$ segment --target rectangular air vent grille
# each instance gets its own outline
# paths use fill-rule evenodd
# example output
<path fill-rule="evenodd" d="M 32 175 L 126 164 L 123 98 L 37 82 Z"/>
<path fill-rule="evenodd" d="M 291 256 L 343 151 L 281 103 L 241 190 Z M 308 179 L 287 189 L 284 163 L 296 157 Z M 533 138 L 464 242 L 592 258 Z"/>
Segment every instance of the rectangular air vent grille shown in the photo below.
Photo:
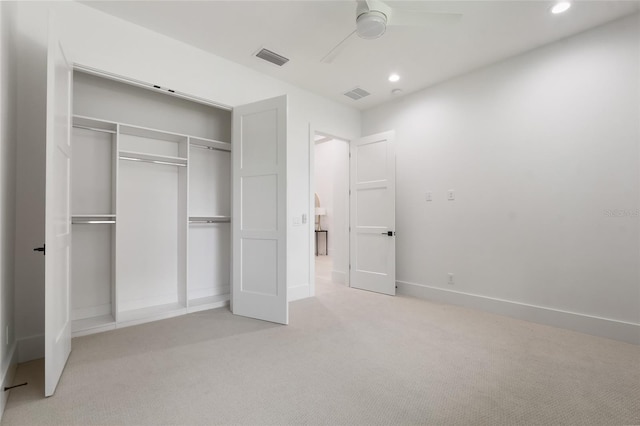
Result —
<path fill-rule="evenodd" d="M 278 66 L 282 66 L 289 61 L 289 59 L 274 52 L 267 49 L 263 48 L 256 55 L 257 57 L 274 64 Z"/>
<path fill-rule="evenodd" d="M 370 93 L 363 89 L 359 88 L 356 88 L 352 90 L 345 93 L 343 94 L 346 96 L 354 100 L 358 100 L 369 95 L 370 95 Z"/>

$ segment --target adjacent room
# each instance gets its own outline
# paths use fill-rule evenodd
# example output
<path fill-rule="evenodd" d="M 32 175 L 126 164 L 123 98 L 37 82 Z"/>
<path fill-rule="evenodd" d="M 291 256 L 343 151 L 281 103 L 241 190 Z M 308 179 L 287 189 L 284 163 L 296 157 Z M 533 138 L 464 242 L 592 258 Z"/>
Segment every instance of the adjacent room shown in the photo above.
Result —
<path fill-rule="evenodd" d="M 417 0 L 265 1 L 0 1 L 0 374 L 3 390 L 0 407 L 1 425 L 313 424 L 492 425 L 535 424 L 599 425 L 640 424 L 640 1 L 439 1 Z"/>

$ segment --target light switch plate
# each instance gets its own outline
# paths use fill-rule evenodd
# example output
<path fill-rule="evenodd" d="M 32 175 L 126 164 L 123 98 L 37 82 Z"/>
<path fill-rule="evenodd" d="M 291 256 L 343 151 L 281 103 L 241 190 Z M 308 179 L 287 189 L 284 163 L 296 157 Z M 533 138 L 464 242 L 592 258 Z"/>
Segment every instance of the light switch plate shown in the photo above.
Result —
<path fill-rule="evenodd" d="M 432 201 L 432 193 L 430 192 L 426 192 L 425 195 L 425 201 Z"/>
<path fill-rule="evenodd" d="M 447 198 L 450 202 L 451 201 L 455 200 L 455 193 L 453 189 L 449 189 L 447 193 Z"/>

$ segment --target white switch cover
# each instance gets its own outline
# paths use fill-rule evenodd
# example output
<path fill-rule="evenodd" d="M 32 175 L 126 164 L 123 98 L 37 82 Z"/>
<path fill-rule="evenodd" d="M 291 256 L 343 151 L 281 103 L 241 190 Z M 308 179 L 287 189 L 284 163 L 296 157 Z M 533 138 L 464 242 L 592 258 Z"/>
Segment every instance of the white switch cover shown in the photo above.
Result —
<path fill-rule="evenodd" d="M 449 190 L 448 189 L 447 196 L 449 201 L 451 201 L 455 200 L 455 193 L 453 189 Z"/>
<path fill-rule="evenodd" d="M 426 192 L 425 195 L 425 201 L 432 201 L 432 193 L 430 192 Z"/>
<path fill-rule="evenodd" d="M 302 214 L 302 224 L 306 224 L 307 222 L 307 214 Z"/>
<path fill-rule="evenodd" d="M 448 284 L 450 285 L 454 285 L 454 274 L 452 273 L 448 273 Z"/>
<path fill-rule="evenodd" d="M 301 217 L 297 215 L 293 217 L 293 224 L 294 226 L 298 226 L 301 225 Z"/>

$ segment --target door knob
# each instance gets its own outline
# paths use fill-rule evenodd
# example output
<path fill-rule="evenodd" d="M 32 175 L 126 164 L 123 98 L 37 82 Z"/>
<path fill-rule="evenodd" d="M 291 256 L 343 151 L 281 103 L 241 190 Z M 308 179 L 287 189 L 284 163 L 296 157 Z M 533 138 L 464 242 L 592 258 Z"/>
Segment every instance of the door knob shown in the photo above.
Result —
<path fill-rule="evenodd" d="M 386 231 L 388 232 L 383 232 L 381 233 L 382 235 L 393 236 L 395 235 L 395 232 L 393 231 Z"/>
<path fill-rule="evenodd" d="M 33 251 L 40 252 L 42 252 L 44 256 L 46 254 L 46 250 L 45 249 L 46 245 L 41 246 L 43 247 L 38 247 L 33 249 Z"/>

